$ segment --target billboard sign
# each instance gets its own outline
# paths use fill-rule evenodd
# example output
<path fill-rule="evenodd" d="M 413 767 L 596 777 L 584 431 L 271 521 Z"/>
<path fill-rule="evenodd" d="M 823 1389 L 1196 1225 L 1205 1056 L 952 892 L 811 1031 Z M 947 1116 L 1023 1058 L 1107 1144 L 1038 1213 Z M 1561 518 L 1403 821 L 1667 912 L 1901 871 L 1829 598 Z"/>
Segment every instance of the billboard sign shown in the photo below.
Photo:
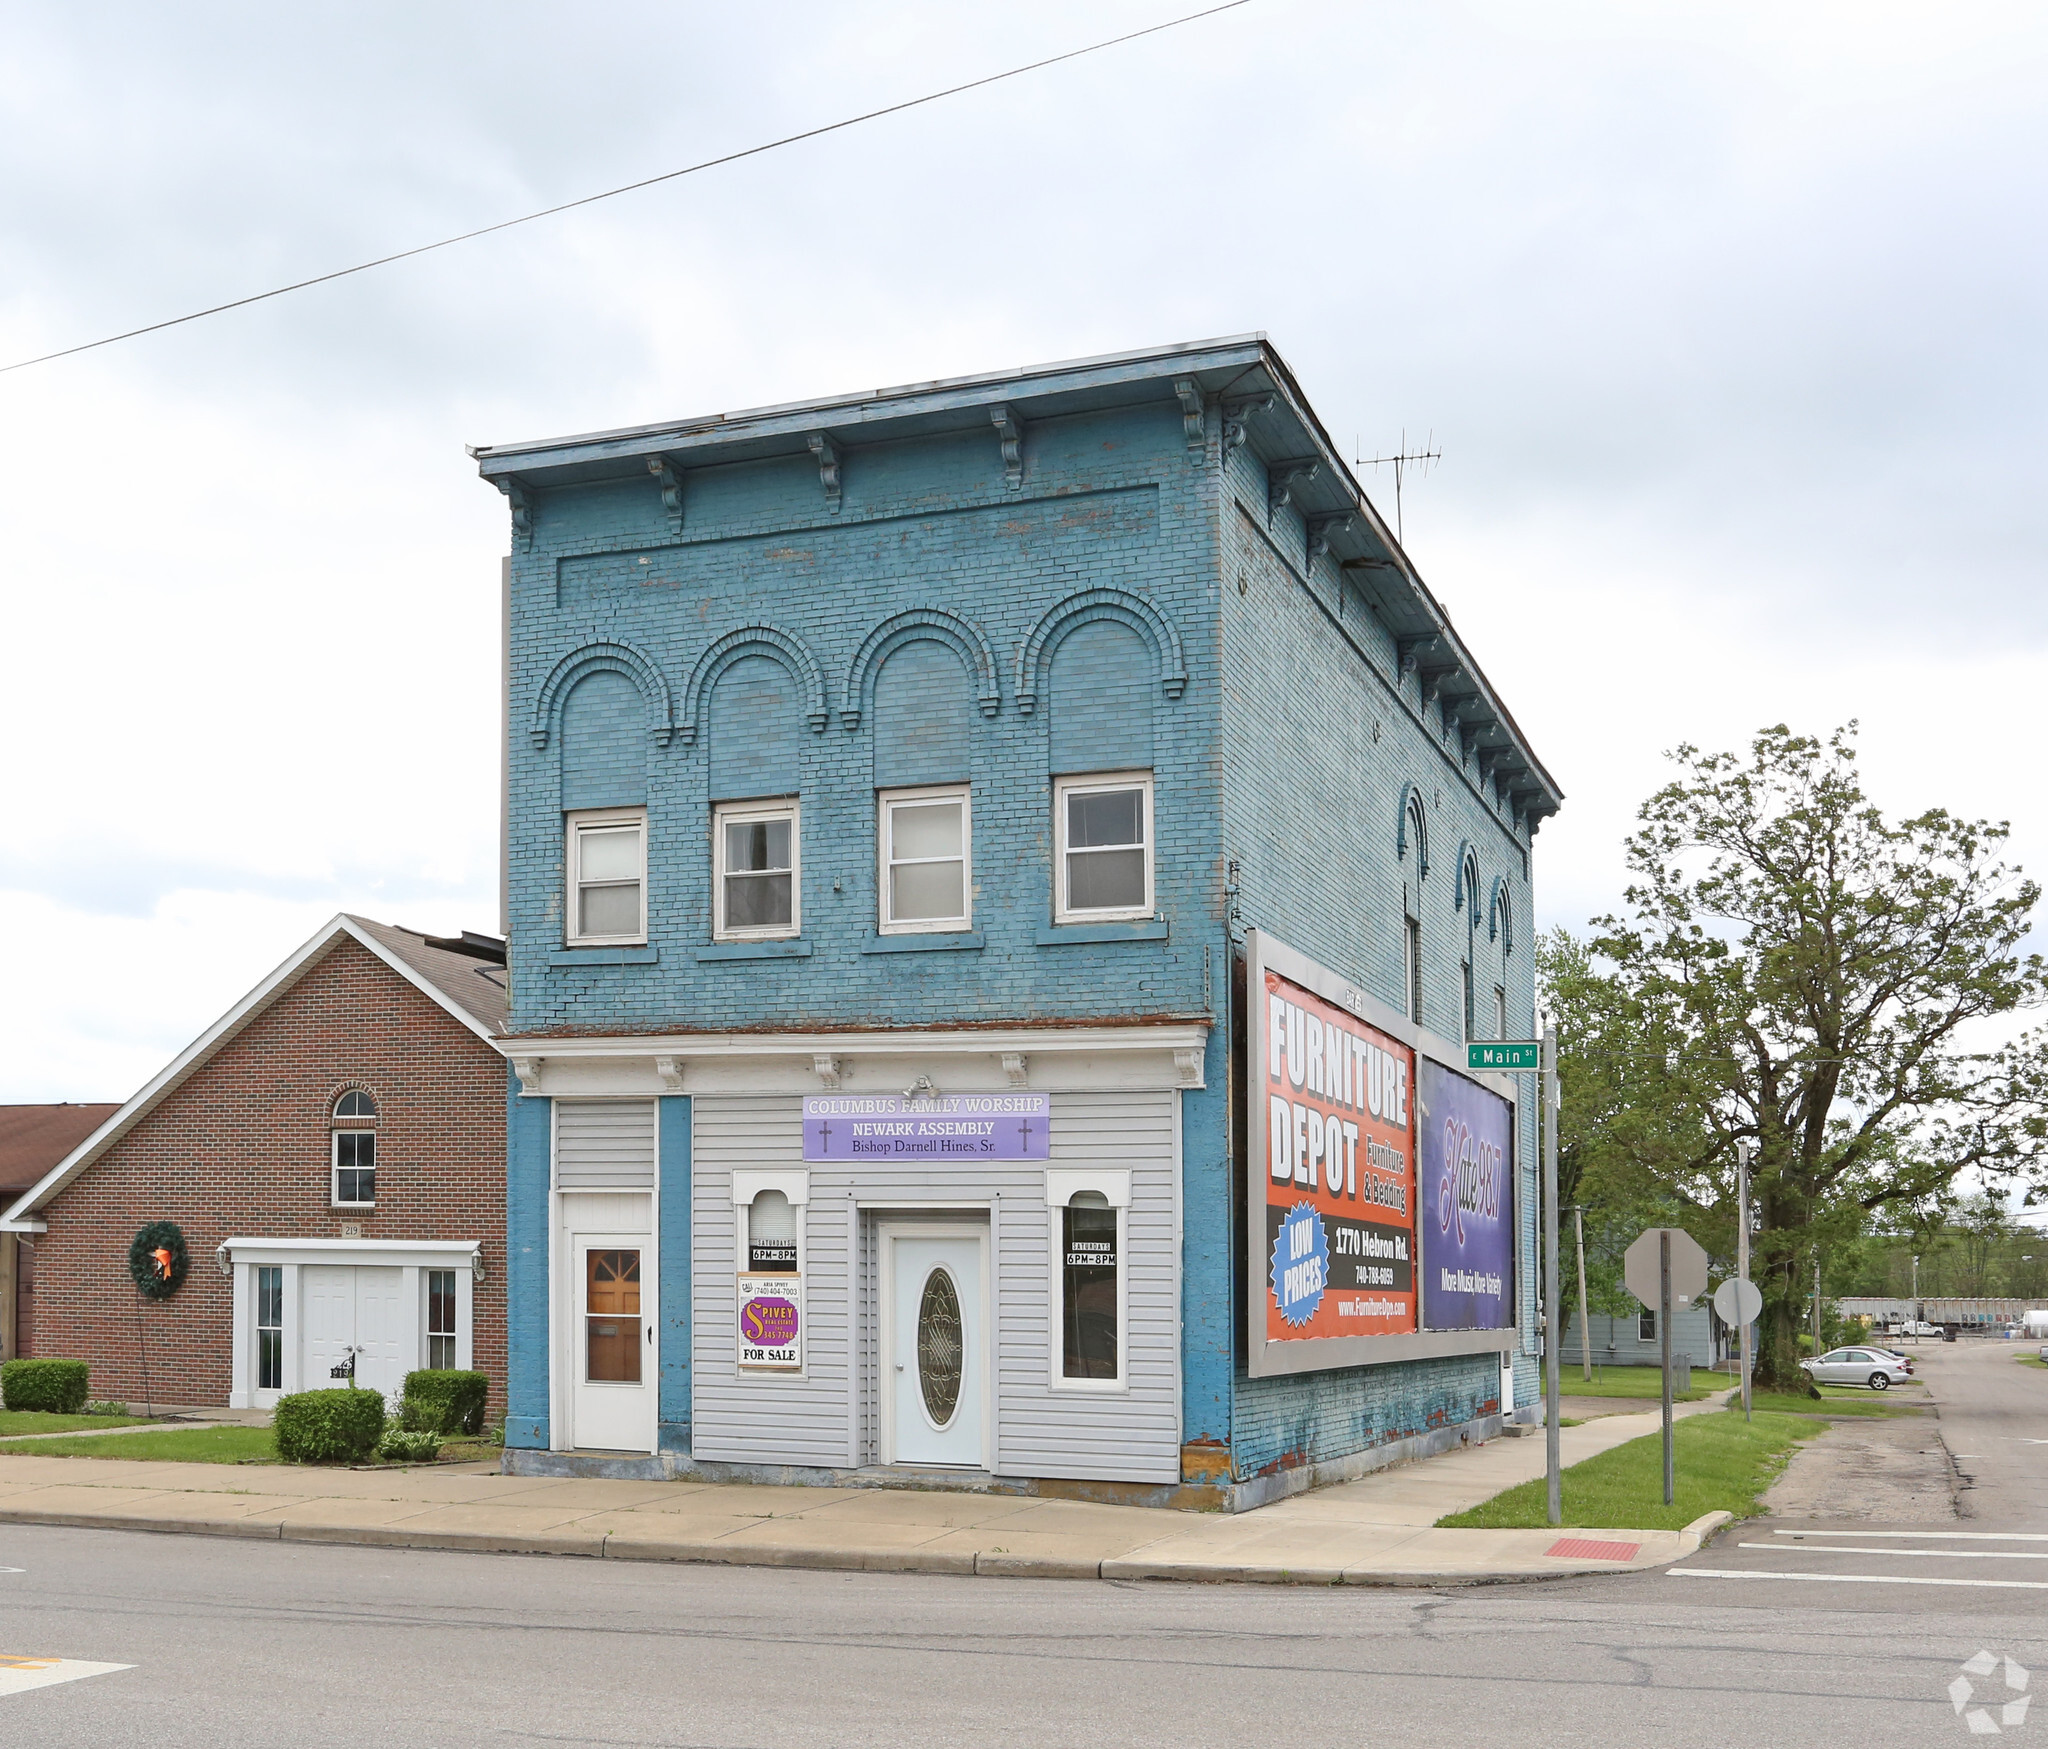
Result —
<path fill-rule="evenodd" d="M 1511 1328 L 1515 1320 L 1515 1224 L 1513 1112 L 1509 1102 L 1458 1073 L 1425 1057 L 1419 1064 L 1417 1119 L 1420 1200 L 1426 1258 L 1421 1323 L 1430 1330 L 1491 1330 Z"/>
<path fill-rule="evenodd" d="M 1516 1319 L 1514 1084 L 1503 1077 L 1460 1074 L 1466 1049 L 1432 1034 L 1336 973 L 1255 929 L 1246 931 L 1242 1014 L 1244 1355 L 1250 1376 L 1266 1377 L 1443 1356 L 1513 1351 L 1523 1340 Z"/>
<path fill-rule="evenodd" d="M 1258 1149 L 1264 1290 L 1263 1338 L 1269 1343 L 1315 1343 L 1326 1339 L 1408 1333 L 1417 1329 L 1411 1129 L 1416 1056 L 1408 1045 L 1274 966 L 1261 966 L 1260 987 L 1250 995 L 1253 1077 L 1262 1146 Z"/>

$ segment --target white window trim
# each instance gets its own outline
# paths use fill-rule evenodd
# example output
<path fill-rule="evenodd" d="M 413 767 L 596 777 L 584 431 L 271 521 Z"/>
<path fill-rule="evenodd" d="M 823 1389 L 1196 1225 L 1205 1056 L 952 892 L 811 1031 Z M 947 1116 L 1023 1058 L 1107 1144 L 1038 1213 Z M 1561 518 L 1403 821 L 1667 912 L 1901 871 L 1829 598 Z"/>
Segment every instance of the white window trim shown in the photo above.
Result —
<path fill-rule="evenodd" d="M 648 839 L 646 808 L 578 810 L 565 815 L 565 855 L 566 885 L 564 915 L 564 940 L 567 947 L 644 945 L 647 938 L 648 895 Z M 631 933 L 587 934 L 579 932 L 581 880 L 580 855 L 582 832 L 588 829 L 636 825 L 640 828 L 639 905 L 639 926 Z"/>
<path fill-rule="evenodd" d="M 1131 1173 L 1127 1168 L 1074 1169 L 1049 1167 L 1045 1172 L 1048 1219 L 1049 1303 L 1048 1379 L 1051 1390 L 1079 1394 L 1129 1394 L 1129 1378 L 1129 1261 L 1128 1252 Z M 1117 1376 L 1112 1379 L 1077 1379 L 1064 1375 L 1064 1272 L 1063 1213 L 1075 1195 L 1086 1190 L 1100 1193 L 1117 1213 Z"/>
<path fill-rule="evenodd" d="M 1155 910 L 1155 856 L 1156 834 L 1153 773 L 1147 769 L 1056 778 L 1054 784 L 1055 865 L 1053 870 L 1055 923 L 1110 922 L 1151 919 Z M 1128 907 L 1077 909 L 1066 904 L 1069 847 L 1067 798 L 1072 794 L 1125 789 L 1138 788 L 1142 794 L 1144 891 L 1142 903 Z"/>
<path fill-rule="evenodd" d="M 801 931 L 801 825 L 798 798 L 714 804 L 712 826 L 714 941 L 776 940 L 797 938 Z M 786 926 L 728 927 L 725 916 L 726 870 L 725 861 L 725 827 L 729 822 L 786 818 L 790 821 L 791 920 Z"/>
<path fill-rule="evenodd" d="M 449 1263 L 420 1268 L 420 1304 L 418 1313 L 419 1355 L 421 1367 L 431 1367 L 433 1333 L 430 1328 L 431 1303 L 430 1276 L 437 1270 L 453 1274 L 455 1281 L 455 1329 L 452 1333 L 455 1355 L 454 1370 L 472 1370 L 470 1299 L 474 1278 L 472 1269 L 458 1269 Z"/>
<path fill-rule="evenodd" d="M 358 1123 L 345 1122 L 330 1131 L 330 1206 L 335 1208 L 356 1209 L 369 1209 L 377 1206 L 374 1196 L 366 1201 L 344 1201 L 339 1194 L 339 1138 L 343 1133 L 377 1135 L 375 1128 Z M 383 1167 L 380 1148 L 375 1148 L 373 1172 L 381 1174 Z"/>
<path fill-rule="evenodd" d="M 966 783 L 879 792 L 877 818 L 878 895 L 878 929 L 881 934 L 960 933 L 971 930 L 973 906 L 972 815 L 970 787 Z M 889 915 L 891 886 L 892 810 L 898 805 L 958 800 L 961 810 L 962 913 L 956 917 L 896 922 Z M 911 863 L 953 860 L 949 858 L 900 859 Z"/>

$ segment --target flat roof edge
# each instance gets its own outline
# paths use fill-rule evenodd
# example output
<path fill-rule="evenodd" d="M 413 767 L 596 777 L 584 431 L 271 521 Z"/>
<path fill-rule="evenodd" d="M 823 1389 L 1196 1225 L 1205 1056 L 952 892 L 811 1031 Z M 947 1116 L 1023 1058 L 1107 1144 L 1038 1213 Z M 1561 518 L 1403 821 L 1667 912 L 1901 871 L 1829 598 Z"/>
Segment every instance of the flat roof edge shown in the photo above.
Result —
<path fill-rule="evenodd" d="M 469 453 L 480 462 L 659 437 L 667 434 L 698 435 L 708 431 L 731 431 L 758 423 L 784 421 L 801 414 L 823 414 L 890 401 L 976 390 L 1007 383 L 1036 384 L 1060 377 L 1128 365 L 1186 363 L 1209 354 L 1218 366 L 1248 352 L 1271 352 L 1266 332 L 1256 331 L 1246 334 L 1160 346 L 890 386 L 872 390 L 747 408 L 552 438 L 470 446 Z"/>

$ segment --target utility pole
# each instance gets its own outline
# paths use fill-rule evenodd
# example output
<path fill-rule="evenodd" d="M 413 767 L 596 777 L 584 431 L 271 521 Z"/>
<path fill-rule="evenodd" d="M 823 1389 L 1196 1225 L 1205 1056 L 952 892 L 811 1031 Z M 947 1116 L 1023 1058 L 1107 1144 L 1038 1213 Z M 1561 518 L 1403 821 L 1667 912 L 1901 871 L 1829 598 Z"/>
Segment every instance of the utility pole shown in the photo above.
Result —
<path fill-rule="evenodd" d="M 1736 1142 L 1738 1173 L 1738 1277 L 1746 1283 L 1750 1275 L 1750 1249 L 1749 1178 L 1753 1144 L 1746 1139 Z M 1746 1423 L 1752 1419 L 1753 1321 L 1744 1319 L 1740 1333 L 1741 1394 Z"/>
<path fill-rule="evenodd" d="M 1561 1346 L 1557 1134 L 1559 1118 L 1556 1028 L 1547 1021 L 1542 1034 L 1541 1071 L 1542 1097 L 1545 1314 L 1544 1329 L 1546 1476 L 1547 1522 L 1561 1526 L 1560 1351 Z"/>
<path fill-rule="evenodd" d="M 1577 1271 L 1578 1305 L 1581 1322 L 1582 1378 L 1590 1382 L 1593 1376 L 1590 1361 L 1590 1338 L 1583 1237 L 1583 1205 L 1573 1205 Z"/>

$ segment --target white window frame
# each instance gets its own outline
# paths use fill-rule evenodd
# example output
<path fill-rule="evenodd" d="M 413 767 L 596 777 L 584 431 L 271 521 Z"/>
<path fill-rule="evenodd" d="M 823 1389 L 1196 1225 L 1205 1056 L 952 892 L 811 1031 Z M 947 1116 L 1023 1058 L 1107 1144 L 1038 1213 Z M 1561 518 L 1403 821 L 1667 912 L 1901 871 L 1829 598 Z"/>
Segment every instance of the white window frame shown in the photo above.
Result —
<path fill-rule="evenodd" d="M 1049 1320 L 1048 1380 L 1052 1390 L 1085 1394 L 1127 1394 L 1129 1390 L 1129 1212 L 1131 1196 L 1131 1172 L 1124 1168 L 1047 1168 L 1045 1174 L 1048 1212 Z M 1117 1375 L 1112 1379 L 1069 1378 L 1064 1373 L 1064 1238 L 1063 1213 L 1075 1195 L 1085 1191 L 1099 1192 L 1117 1214 Z"/>
<path fill-rule="evenodd" d="M 469 1344 L 460 1272 L 449 1266 L 431 1266 L 420 1270 L 419 1355 L 421 1367 L 433 1369 L 433 1344 L 438 1340 L 448 1340 L 453 1357 L 452 1370 L 467 1370 Z M 438 1334 L 432 1330 L 432 1276 L 438 1273 L 447 1273 L 452 1277 L 454 1330 Z"/>
<path fill-rule="evenodd" d="M 1059 777 L 1054 780 L 1054 915 L 1056 924 L 1148 920 L 1155 912 L 1155 861 L 1156 829 L 1153 774 L 1149 769 Z M 1144 893 L 1142 902 L 1128 907 L 1081 909 L 1068 906 L 1068 798 L 1073 795 L 1137 788 L 1142 793 Z"/>
<path fill-rule="evenodd" d="M 955 784 L 878 792 L 877 831 L 878 905 L 878 927 L 880 934 L 961 933 L 971 929 L 973 908 L 972 816 L 970 785 Z M 956 800 L 961 809 L 962 911 L 957 917 L 898 921 L 890 916 L 891 891 L 890 870 L 898 862 L 947 861 L 951 858 L 892 858 L 892 812 L 897 806 Z"/>
<path fill-rule="evenodd" d="M 345 1121 L 330 1131 L 330 1202 L 332 1207 L 346 1209 L 370 1209 L 377 1206 L 374 1195 L 368 1200 L 346 1201 L 340 1197 L 339 1173 L 342 1169 L 339 1162 L 339 1140 L 343 1134 L 377 1136 L 377 1129 L 373 1126 Z M 381 1174 L 383 1168 L 382 1151 L 373 1141 L 373 1174 Z"/>
<path fill-rule="evenodd" d="M 648 824 L 646 808 L 576 810 L 565 815 L 565 875 L 564 941 L 567 947 L 645 945 L 647 938 L 648 896 Z M 628 933 L 606 934 L 583 934 L 579 928 L 581 913 L 581 837 L 586 830 L 636 825 L 640 832 L 641 854 L 638 874 L 640 899 L 638 928 Z"/>
<path fill-rule="evenodd" d="M 735 942 L 797 938 L 801 931 L 801 826 L 799 801 L 794 797 L 714 804 L 712 825 L 714 940 Z M 725 915 L 726 892 L 725 829 L 729 823 L 766 820 L 786 818 L 790 824 L 791 917 L 788 925 L 728 927 Z"/>

